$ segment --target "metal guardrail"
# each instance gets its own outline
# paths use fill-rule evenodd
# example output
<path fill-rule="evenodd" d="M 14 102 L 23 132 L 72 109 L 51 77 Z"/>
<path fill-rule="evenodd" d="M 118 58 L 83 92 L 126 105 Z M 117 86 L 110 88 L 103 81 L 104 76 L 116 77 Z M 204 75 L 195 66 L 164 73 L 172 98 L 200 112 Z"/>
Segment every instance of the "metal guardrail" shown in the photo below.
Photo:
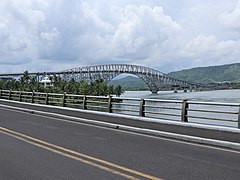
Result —
<path fill-rule="evenodd" d="M 0 90 L 0 99 L 6 99 L 15 101 L 33 103 L 50 105 L 75 108 L 79 109 L 100 111 L 112 113 L 116 113 L 147 117 L 157 118 L 163 120 L 167 120 L 187 122 L 202 124 L 216 125 L 230 127 L 235 127 L 240 128 L 240 104 L 234 103 L 201 102 L 184 100 L 168 100 L 152 99 L 130 98 L 114 97 L 110 96 L 106 97 L 98 96 L 90 96 L 67 94 L 44 93 L 36 92 L 10 91 L 12 90 Z"/>

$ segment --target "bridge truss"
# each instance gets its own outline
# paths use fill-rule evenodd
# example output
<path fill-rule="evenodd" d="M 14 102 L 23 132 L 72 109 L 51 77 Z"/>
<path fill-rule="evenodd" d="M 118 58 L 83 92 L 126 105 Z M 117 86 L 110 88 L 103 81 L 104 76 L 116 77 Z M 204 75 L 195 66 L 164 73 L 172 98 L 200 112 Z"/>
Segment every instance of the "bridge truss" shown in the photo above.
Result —
<path fill-rule="evenodd" d="M 176 79 L 172 78 L 161 72 L 157 70 L 150 68 L 142 66 L 125 64 L 106 64 L 108 65 L 104 65 L 88 66 L 75 68 L 67 70 L 62 72 L 63 76 L 64 79 L 69 80 L 74 79 L 75 81 L 79 81 L 84 80 L 82 81 L 92 82 L 96 80 L 101 79 L 106 83 L 110 81 L 117 76 L 124 73 L 131 74 L 137 76 L 143 80 L 147 85 L 148 86 L 150 91 L 154 93 L 159 92 L 160 88 L 165 86 L 168 85 L 178 86 L 189 87 L 194 84 L 189 83 L 189 82 Z"/>
<path fill-rule="evenodd" d="M 135 65 L 123 64 L 106 64 L 108 65 L 103 65 L 87 66 L 69 69 L 64 71 L 51 72 L 47 72 L 27 73 L 31 76 L 37 76 L 38 80 L 45 76 L 54 75 L 58 75 L 68 81 L 72 79 L 76 81 L 82 81 L 93 82 L 100 79 L 107 83 L 117 76 L 124 73 L 131 74 L 137 76 L 143 80 L 148 86 L 150 91 L 154 93 L 158 92 L 161 88 L 168 85 L 177 87 L 178 86 L 185 87 L 189 87 L 189 88 L 193 87 L 202 86 L 191 82 L 175 79 L 157 70 L 147 67 Z M 25 73 L 6 73 L 4 74 L 0 74 L 0 78 L 3 77 L 19 77 Z"/>

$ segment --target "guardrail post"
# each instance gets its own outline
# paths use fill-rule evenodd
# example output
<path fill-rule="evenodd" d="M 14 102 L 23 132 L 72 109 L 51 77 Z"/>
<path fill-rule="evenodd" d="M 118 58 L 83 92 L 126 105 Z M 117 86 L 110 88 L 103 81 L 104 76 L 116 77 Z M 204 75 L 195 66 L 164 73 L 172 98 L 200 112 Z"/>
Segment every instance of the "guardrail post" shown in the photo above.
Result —
<path fill-rule="evenodd" d="M 34 103 L 34 90 L 32 93 L 31 99 L 31 103 Z"/>
<path fill-rule="evenodd" d="M 48 105 L 48 95 L 49 97 L 48 93 L 46 93 L 45 100 L 45 104 Z"/>
<path fill-rule="evenodd" d="M 19 102 L 23 101 L 22 100 L 22 91 L 20 91 L 19 96 Z"/>
<path fill-rule="evenodd" d="M 112 113 L 112 96 L 109 95 L 108 104 L 108 112 L 111 113 Z"/>
<path fill-rule="evenodd" d="M 8 99 L 11 100 L 11 90 L 9 90 L 9 95 Z"/>
<path fill-rule="evenodd" d="M 140 102 L 139 115 L 140 116 L 145 117 L 145 100 L 142 98 Z"/>
<path fill-rule="evenodd" d="M 240 130 L 240 106 L 239 104 L 239 108 L 238 119 L 238 127 Z"/>
<path fill-rule="evenodd" d="M 65 107 L 66 103 L 65 105 L 66 99 L 65 101 L 66 97 L 66 93 L 64 91 L 62 99 L 62 107 Z"/>
<path fill-rule="evenodd" d="M 85 111 L 87 108 L 86 104 L 87 102 L 86 103 L 87 100 L 86 94 L 85 96 L 84 94 L 83 101 L 83 107 L 82 107 Z"/>
<path fill-rule="evenodd" d="M 181 121 L 184 122 L 188 122 L 188 116 L 187 118 L 189 105 L 188 102 L 188 101 L 189 100 L 185 99 L 184 98 L 182 106 Z"/>

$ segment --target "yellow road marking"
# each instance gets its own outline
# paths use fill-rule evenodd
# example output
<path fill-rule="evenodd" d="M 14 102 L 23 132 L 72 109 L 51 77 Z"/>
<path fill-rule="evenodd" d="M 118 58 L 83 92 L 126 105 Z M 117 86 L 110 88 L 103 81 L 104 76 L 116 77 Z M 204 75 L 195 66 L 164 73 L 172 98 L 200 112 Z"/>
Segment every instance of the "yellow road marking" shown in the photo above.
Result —
<path fill-rule="evenodd" d="M 92 166 L 102 169 L 111 173 L 119 175 L 124 177 L 128 179 L 136 180 L 137 178 L 128 175 L 112 169 L 108 168 L 104 166 L 99 165 L 89 161 L 73 156 L 56 150 L 50 148 L 42 145 L 40 144 L 35 143 L 25 139 L 9 133 L 5 132 L 4 132 L 0 130 L 0 132 L 7 135 L 15 138 L 25 142 L 33 145 L 44 149 L 55 153 L 72 159 L 76 160 L 89 165 Z"/>
<path fill-rule="evenodd" d="M 64 156 L 81 162 L 101 169 L 114 174 L 122 176 L 128 179 L 138 179 L 138 178 L 131 176 L 113 169 L 97 164 L 93 162 L 89 161 L 90 160 L 97 162 L 104 164 L 113 168 L 116 168 L 120 170 L 139 176 L 149 179 L 157 180 L 161 180 L 160 178 L 149 175 L 141 172 L 124 167 L 104 160 L 87 155 L 71 150 L 62 147 L 43 141 L 24 134 L 20 133 L 1 127 L 0 128 L 0 132 L 7 135 L 23 141 L 27 143 L 31 144 L 44 149 L 55 153 Z M 50 148 L 51 147 L 64 151 L 75 155 L 83 157 L 89 160 L 85 160 L 81 158 L 73 156 L 63 152 Z M 26 138 L 28 139 L 23 139 Z M 28 141 L 31 140 L 33 141 Z M 34 141 L 36 142 L 31 142 Z M 42 144 L 37 144 L 40 143 Z M 43 145 L 48 145 L 46 146 Z"/>

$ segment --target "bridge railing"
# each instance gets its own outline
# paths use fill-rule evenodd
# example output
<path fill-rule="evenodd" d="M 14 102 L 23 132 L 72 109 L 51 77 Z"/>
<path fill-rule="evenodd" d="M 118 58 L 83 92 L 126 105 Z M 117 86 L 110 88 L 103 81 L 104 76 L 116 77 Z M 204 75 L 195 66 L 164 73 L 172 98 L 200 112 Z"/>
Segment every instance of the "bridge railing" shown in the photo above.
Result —
<path fill-rule="evenodd" d="M 213 125 L 229 127 L 235 127 L 240 128 L 240 104 L 234 103 L 201 102 L 196 101 L 180 100 L 170 100 L 152 99 L 130 98 L 114 97 L 110 96 L 106 97 L 98 96 L 91 96 L 68 94 L 45 93 L 35 92 L 12 91 L 10 90 L 0 90 L 0 99 L 4 99 L 22 102 L 41 104 L 74 108 L 86 110 L 103 111 L 103 112 L 114 113 L 126 114 L 135 116 L 139 116 L 159 119 L 159 121 L 164 120 L 176 121 L 180 121 L 186 123 L 192 123 Z"/>

